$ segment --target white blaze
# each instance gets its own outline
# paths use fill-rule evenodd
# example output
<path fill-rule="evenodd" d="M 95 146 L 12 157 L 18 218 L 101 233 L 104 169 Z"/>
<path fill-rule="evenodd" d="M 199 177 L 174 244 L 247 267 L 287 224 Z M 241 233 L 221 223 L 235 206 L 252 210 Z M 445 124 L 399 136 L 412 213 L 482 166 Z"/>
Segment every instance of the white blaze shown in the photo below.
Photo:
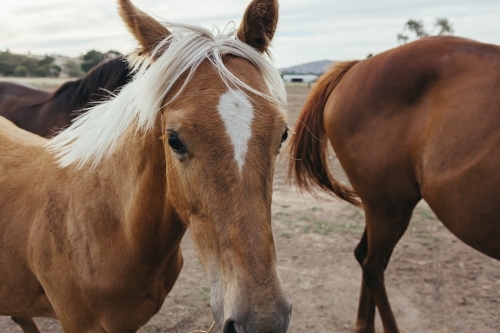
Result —
<path fill-rule="evenodd" d="M 218 111 L 222 118 L 226 128 L 226 131 L 233 145 L 235 157 L 240 173 L 245 162 L 245 158 L 248 148 L 248 142 L 251 136 L 251 126 L 254 115 L 252 104 L 246 95 L 242 92 L 238 90 L 231 90 L 221 95 L 218 107 Z"/>

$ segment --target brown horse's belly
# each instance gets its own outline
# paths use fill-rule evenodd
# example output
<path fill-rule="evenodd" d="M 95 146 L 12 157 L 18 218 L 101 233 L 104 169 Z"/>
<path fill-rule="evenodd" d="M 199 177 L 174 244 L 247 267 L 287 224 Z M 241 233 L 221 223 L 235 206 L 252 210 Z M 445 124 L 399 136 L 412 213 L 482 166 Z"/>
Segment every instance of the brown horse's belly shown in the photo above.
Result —
<path fill-rule="evenodd" d="M 500 260 L 500 171 L 500 143 L 492 141 L 490 145 L 486 144 L 474 154 L 464 157 L 447 159 L 447 164 L 442 160 L 440 164 L 432 163 L 425 170 L 421 188 L 423 197 L 446 227 L 462 241 L 483 253 Z"/>

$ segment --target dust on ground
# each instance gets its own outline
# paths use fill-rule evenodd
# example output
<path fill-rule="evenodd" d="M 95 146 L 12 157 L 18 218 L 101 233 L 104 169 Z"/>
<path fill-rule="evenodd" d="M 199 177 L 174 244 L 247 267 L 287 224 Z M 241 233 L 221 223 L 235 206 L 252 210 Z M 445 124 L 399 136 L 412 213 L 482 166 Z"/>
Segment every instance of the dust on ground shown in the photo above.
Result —
<path fill-rule="evenodd" d="M 354 258 L 353 251 L 359 240 L 364 227 L 364 216 L 361 210 L 332 198 L 318 200 L 304 193 L 300 193 L 286 182 L 286 170 L 287 158 L 285 149 L 279 159 L 275 177 L 273 203 L 273 228 L 280 274 L 293 303 L 293 313 L 289 333 L 312 332 L 316 333 L 353 332 L 361 280 L 361 270 Z M 500 262 L 481 254 L 460 242 L 441 224 L 425 203 L 421 203 L 416 209 L 407 232 L 396 247 L 386 274 L 386 286 L 395 315 L 402 332 L 428 333 L 467 332 L 500 333 Z M 159 313 L 138 332 L 143 333 L 185 333 L 200 329 L 207 330 L 213 321 L 209 306 L 210 289 L 207 278 L 200 264 L 189 232 L 182 243 L 185 264 L 178 280 Z M 294 86 L 287 88 L 289 96 L 289 123 L 293 124 L 309 92 L 307 87 Z M 37 319 L 44 333 L 62 333 L 57 321 L 48 319 Z M 22 332 L 6 317 L 0 317 L 0 332 Z M 340 169 L 333 162 L 337 177 L 344 179 Z M 377 332 L 382 332 L 381 324 L 377 317 Z"/>

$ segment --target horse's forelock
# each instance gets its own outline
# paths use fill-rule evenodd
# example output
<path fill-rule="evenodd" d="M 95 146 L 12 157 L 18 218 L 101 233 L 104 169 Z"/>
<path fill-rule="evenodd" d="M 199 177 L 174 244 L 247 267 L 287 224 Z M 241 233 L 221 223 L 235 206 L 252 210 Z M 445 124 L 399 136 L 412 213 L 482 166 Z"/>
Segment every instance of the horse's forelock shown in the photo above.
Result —
<path fill-rule="evenodd" d="M 60 166 L 65 166 L 75 163 L 81 166 L 89 161 L 96 166 L 103 157 L 112 153 L 121 134 L 135 122 L 137 130 L 148 131 L 154 126 L 160 110 L 165 104 L 177 98 L 182 92 L 200 64 L 207 59 L 213 66 L 220 77 L 229 89 L 248 91 L 281 105 L 286 104 L 286 95 L 283 82 L 277 70 L 256 50 L 235 38 L 234 30 L 213 35 L 209 30 L 188 25 L 165 23 L 172 33 L 159 46 L 151 58 L 128 58 L 134 74 L 132 81 L 123 87 L 120 94 L 113 96 L 106 102 L 95 105 L 89 112 L 77 118 L 72 126 L 52 139 L 47 147 L 59 157 Z M 225 67 L 224 60 L 225 55 L 233 55 L 245 59 L 257 68 L 268 88 L 269 92 L 258 91 L 246 84 Z M 164 99 L 177 82 L 184 74 L 186 78 L 180 89 L 168 100 Z"/>

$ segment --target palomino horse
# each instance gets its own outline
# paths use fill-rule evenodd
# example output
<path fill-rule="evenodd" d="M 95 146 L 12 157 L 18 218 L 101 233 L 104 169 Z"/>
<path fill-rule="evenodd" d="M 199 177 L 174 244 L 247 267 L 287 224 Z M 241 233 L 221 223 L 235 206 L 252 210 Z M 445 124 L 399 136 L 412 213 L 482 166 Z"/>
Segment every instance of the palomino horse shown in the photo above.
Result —
<path fill-rule="evenodd" d="M 294 159 L 290 163 L 290 176 L 295 177 L 299 185 L 309 190 L 319 188 L 330 191 L 351 203 L 358 204 L 358 194 L 366 214 L 366 227 L 361 241 L 354 252 L 363 270 L 363 280 L 355 332 L 374 332 L 375 307 L 379 309 L 385 332 L 399 332 L 389 303 L 384 284 L 384 272 L 394 247 L 407 228 L 415 206 L 423 197 L 446 227 L 460 239 L 477 250 L 496 259 L 500 259 L 500 80 L 500 47 L 453 37 L 433 37 L 423 39 L 364 60 L 341 63 L 324 75 L 313 89 L 300 115 L 291 149 Z M 355 191 L 338 183 L 327 170 L 327 138 L 331 144 Z"/>
<path fill-rule="evenodd" d="M 8 82 L 0 82 L 0 114 L 14 123 L 21 128 L 44 137 L 50 137 L 56 134 L 59 130 L 69 126 L 72 120 L 78 115 L 76 111 L 90 107 L 92 102 L 101 101 L 110 96 L 108 92 L 112 92 L 126 84 L 129 80 L 130 71 L 122 56 L 102 63 L 95 67 L 81 79 L 64 83 L 61 87 L 52 93 L 27 86 Z"/>
<path fill-rule="evenodd" d="M 96 106 L 76 120 L 72 126 L 49 141 L 20 129 L 5 119 L 0 120 L 0 290 L 0 315 L 11 315 L 29 333 L 40 332 L 30 317 L 43 316 L 58 318 L 65 332 L 135 332 L 158 311 L 177 278 L 183 263 L 180 246 L 186 227 L 190 228 L 211 283 L 211 308 L 219 328 L 226 333 L 286 332 L 291 317 L 291 304 L 279 277 L 271 226 L 272 186 L 275 160 L 287 130 L 283 108 L 286 96 L 279 73 L 264 57 L 276 28 L 279 4 L 273 0 L 253 0 L 246 11 L 239 29 L 216 35 L 200 27 L 159 22 L 139 10 L 128 0 L 119 0 L 120 14 L 141 46 L 130 58 L 135 71 L 134 79 L 108 101 Z"/>

